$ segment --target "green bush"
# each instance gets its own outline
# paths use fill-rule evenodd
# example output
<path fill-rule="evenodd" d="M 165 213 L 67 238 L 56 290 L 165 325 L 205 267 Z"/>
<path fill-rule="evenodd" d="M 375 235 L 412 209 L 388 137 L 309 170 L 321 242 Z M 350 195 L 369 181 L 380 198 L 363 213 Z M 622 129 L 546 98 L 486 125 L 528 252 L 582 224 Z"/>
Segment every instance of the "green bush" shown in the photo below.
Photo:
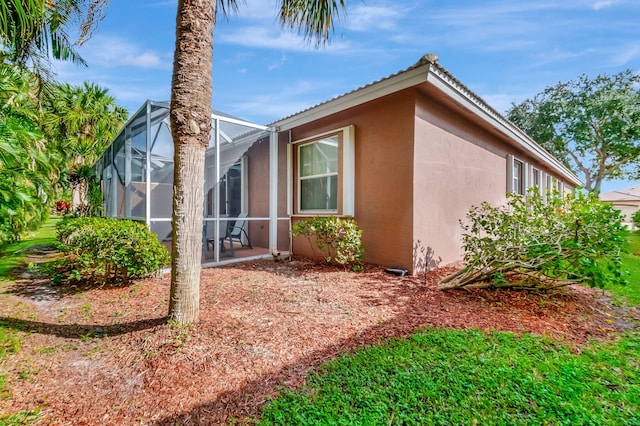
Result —
<path fill-rule="evenodd" d="M 315 245 L 321 252 L 328 263 L 332 264 L 347 265 L 351 265 L 354 270 L 361 269 L 362 256 L 364 251 L 361 242 L 362 231 L 358 227 L 357 223 L 352 219 L 343 219 L 333 216 L 329 217 L 316 217 L 312 219 L 296 222 L 293 227 L 293 236 L 306 236 L 310 242 L 313 251 L 315 252 L 313 241 L 315 238 Z"/>
<path fill-rule="evenodd" d="M 467 216 L 467 221 L 462 224 L 466 267 L 441 281 L 440 288 L 458 287 L 483 282 L 495 287 L 519 287 L 533 289 L 547 289 L 574 283 L 585 283 L 591 286 L 602 288 L 609 284 L 623 284 L 626 274 L 621 271 L 621 252 L 625 243 L 625 233 L 620 212 L 607 203 L 602 203 L 594 193 L 584 193 L 579 190 L 562 198 L 558 193 L 543 196 L 533 189 L 527 196 L 509 195 L 507 206 L 493 207 L 486 203 L 472 207 Z"/>
<path fill-rule="evenodd" d="M 636 229 L 640 229 L 640 210 L 637 210 L 632 216 L 632 222 L 634 226 Z"/>
<path fill-rule="evenodd" d="M 73 218 L 65 219 L 57 225 L 57 235 L 60 249 L 67 254 L 63 260 L 65 279 L 87 279 L 97 282 L 113 282 L 118 281 L 127 282 L 131 279 L 141 278 L 149 275 L 168 263 L 170 258 L 167 250 L 158 240 L 156 235 L 150 232 L 145 225 L 133 221 L 93 217 L 95 218 Z M 62 278 L 58 274 L 57 281 Z"/>

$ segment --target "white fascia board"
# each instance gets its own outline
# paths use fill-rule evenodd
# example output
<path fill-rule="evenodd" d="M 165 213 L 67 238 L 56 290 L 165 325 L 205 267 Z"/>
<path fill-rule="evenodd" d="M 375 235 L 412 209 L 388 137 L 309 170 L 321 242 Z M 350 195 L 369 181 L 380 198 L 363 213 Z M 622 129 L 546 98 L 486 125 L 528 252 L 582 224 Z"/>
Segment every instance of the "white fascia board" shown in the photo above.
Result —
<path fill-rule="evenodd" d="M 294 115 L 271 124 L 280 131 L 285 131 L 314 121 L 345 110 L 422 83 L 426 82 L 428 73 L 429 65 L 424 65 L 395 75 L 355 90 L 351 92 L 328 101 Z"/>
<path fill-rule="evenodd" d="M 428 82 L 457 103 L 481 119 L 489 125 L 495 128 L 504 134 L 511 140 L 515 141 L 530 154 L 547 164 L 570 182 L 577 186 L 584 185 L 575 174 L 518 128 L 513 124 L 482 102 L 479 102 L 477 97 L 465 88 L 461 87 L 445 74 L 441 72 L 436 68 L 431 68 L 428 77 Z"/>
<path fill-rule="evenodd" d="M 228 123 L 240 125 L 256 129 L 263 130 L 268 130 L 269 128 L 268 126 L 264 126 L 260 125 L 247 121 L 239 119 L 232 118 L 212 113 L 211 116 L 212 120 L 219 119 L 217 120 L 223 121 Z"/>

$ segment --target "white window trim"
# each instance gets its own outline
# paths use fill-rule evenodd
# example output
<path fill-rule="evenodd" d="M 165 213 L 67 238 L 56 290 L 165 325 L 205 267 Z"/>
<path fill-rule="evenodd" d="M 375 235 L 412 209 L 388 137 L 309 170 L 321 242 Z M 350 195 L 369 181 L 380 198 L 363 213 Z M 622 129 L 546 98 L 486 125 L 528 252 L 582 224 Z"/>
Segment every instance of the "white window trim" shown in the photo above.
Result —
<path fill-rule="evenodd" d="M 529 186 L 528 182 L 529 168 L 529 164 L 513 155 L 508 154 L 507 159 L 507 193 L 514 193 L 520 195 L 526 195 Z M 522 189 L 523 193 L 521 194 L 517 193 L 517 188 L 514 188 L 515 179 L 514 172 L 516 162 L 522 165 L 521 175 L 522 183 Z"/>
<path fill-rule="evenodd" d="M 289 185 L 289 194 L 293 193 L 292 189 L 294 184 L 297 186 L 296 197 L 296 216 L 312 215 L 327 215 L 354 216 L 355 211 L 355 127 L 351 125 L 318 134 L 289 143 L 287 151 L 288 163 L 288 174 L 291 179 Z M 340 134 L 342 132 L 342 154 L 339 165 L 338 180 L 342 185 L 342 209 L 332 210 L 302 210 L 300 207 L 300 196 L 299 169 L 294 176 L 293 161 L 299 161 L 299 153 L 292 151 L 302 145 L 314 142 L 328 136 Z M 287 205 L 292 206 L 293 199 Z M 342 168 L 340 174 L 340 165 Z M 289 214 L 295 213 L 290 211 Z"/>
<path fill-rule="evenodd" d="M 531 171 L 531 177 L 530 184 L 531 182 L 531 187 L 536 186 L 535 181 L 535 176 L 537 173 L 538 179 L 538 183 L 537 185 L 539 190 L 541 190 L 542 184 L 542 171 L 539 169 L 533 166 L 530 167 Z"/>

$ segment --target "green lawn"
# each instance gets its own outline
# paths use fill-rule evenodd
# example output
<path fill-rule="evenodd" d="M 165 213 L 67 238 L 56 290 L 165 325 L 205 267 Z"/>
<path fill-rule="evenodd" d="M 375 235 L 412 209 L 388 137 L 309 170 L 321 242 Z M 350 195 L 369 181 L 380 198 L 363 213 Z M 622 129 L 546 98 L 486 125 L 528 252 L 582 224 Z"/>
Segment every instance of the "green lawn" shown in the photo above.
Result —
<path fill-rule="evenodd" d="M 591 344 L 577 355 L 566 346 L 545 338 L 507 333 L 433 329 L 418 333 L 407 339 L 394 340 L 384 345 L 368 347 L 352 355 L 345 355 L 322 366 L 299 392 L 284 390 L 281 396 L 266 406 L 259 424 L 268 425 L 454 425 L 574 425 L 640 425 L 640 335 L 629 335 L 607 345 Z"/>
<path fill-rule="evenodd" d="M 625 254 L 622 255 L 623 261 L 623 267 L 630 272 L 627 286 L 613 286 L 606 288 L 614 294 L 625 299 L 630 303 L 636 305 L 640 305 L 640 254 L 640 231 L 632 231 L 627 237 L 628 246 Z"/>
<path fill-rule="evenodd" d="M 35 245 L 49 245 L 54 243 L 55 239 L 55 225 L 60 219 L 57 217 L 52 217 L 38 230 L 24 237 L 22 241 L 16 243 L 0 246 L 0 286 L 4 283 L 13 280 L 12 271 L 16 267 L 24 265 L 28 249 Z M 4 321 L 0 321 L 0 364 L 4 357 L 20 350 L 20 341 L 15 332 Z M 22 412 L 14 415 L 0 415 L 0 425 L 18 425 L 30 423 L 38 419 L 38 412 Z M 0 398 L 5 398 L 10 397 L 11 391 L 5 385 L 5 376 L 0 373 Z"/>
<path fill-rule="evenodd" d="M 7 244 L 0 246 L 0 283 L 12 280 L 11 271 L 18 266 L 24 265 L 26 254 L 26 250 L 30 247 L 36 245 L 49 245 L 55 243 L 55 225 L 61 219 L 58 217 L 50 217 L 43 225 L 40 229 L 25 236 L 22 241 L 11 244 Z"/>

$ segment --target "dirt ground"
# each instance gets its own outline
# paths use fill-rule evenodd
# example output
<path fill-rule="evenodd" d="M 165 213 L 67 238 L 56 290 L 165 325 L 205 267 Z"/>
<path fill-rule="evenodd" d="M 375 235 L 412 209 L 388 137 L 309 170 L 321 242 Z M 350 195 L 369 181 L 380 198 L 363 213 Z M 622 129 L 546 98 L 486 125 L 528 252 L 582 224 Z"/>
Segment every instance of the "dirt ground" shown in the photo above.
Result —
<path fill-rule="evenodd" d="M 145 424 L 158 425 L 222 424 L 258 415 L 261 406 L 281 388 L 303 385 L 310 370 L 328 360 L 359 347 L 407 335 L 421 327 L 476 328 L 551 335 L 574 346 L 576 351 L 589 339 L 607 339 L 624 330 L 638 326 L 639 310 L 614 306 L 601 291 L 572 285 L 550 296 L 511 291 L 467 290 L 438 291 L 436 284 L 440 277 L 453 271 L 450 267 L 430 272 L 427 276 L 402 278 L 386 274 L 381 267 L 367 266 L 361 274 L 328 268 L 303 260 L 283 262 L 262 261 L 202 270 L 200 322 L 186 329 L 166 324 L 169 288 L 169 275 L 141 281 L 127 287 L 90 289 L 58 287 L 26 275 L 14 285 L 0 289 L 0 320 L 20 329 L 21 351 L 6 358 L 1 366 L 10 396 L 0 400 L 0 411 L 7 414 L 42 407 L 40 424 L 63 425 Z"/>

